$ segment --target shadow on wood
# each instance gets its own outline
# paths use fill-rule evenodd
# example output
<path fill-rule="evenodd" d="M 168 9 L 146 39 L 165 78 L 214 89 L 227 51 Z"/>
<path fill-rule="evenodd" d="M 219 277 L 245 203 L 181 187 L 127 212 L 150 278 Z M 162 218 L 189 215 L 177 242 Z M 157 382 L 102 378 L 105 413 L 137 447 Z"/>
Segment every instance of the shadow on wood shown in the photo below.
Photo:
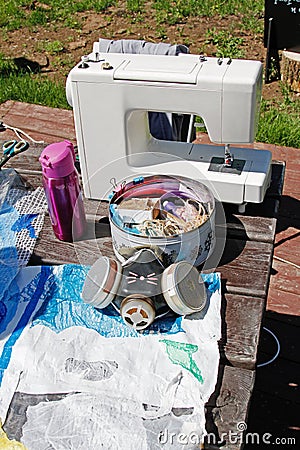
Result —
<path fill-rule="evenodd" d="M 294 444 L 286 447 L 296 448 L 296 442 L 299 442 L 300 429 L 299 424 L 299 368 L 300 358 L 299 339 L 300 317 L 267 311 L 264 318 L 263 325 L 275 335 L 279 342 L 280 346 L 280 351 L 278 356 L 272 363 L 257 368 L 255 385 L 250 408 L 248 432 L 259 433 L 260 437 L 265 433 L 271 433 L 273 442 L 276 438 L 292 438 L 297 439 Z M 272 359 L 276 353 L 277 347 L 276 341 L 269 332 L 264 331 L 261 335 L 260 343 L 258 349 L 258 365 L 265 363 Z M 248 450 L 254 447 L 250 445 L 244 448 Z M 283 444 L 280 448 L 284 448 Z"/>

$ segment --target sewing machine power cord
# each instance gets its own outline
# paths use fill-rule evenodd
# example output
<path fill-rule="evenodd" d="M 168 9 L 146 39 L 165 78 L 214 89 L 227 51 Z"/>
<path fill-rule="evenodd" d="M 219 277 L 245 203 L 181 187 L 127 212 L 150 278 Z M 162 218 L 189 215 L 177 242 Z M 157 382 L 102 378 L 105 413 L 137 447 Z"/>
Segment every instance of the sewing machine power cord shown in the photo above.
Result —
<path fill-rule="evenodd" d="M 272 363 L 276 360 L 280 352 L 280 343 L 278 339 L 274 333 L 269 329 L 265 327 L 263 327 L 263 330 L 267 331 L 274 339 L 276 343 L 277 347 L 277 349 L 274 356 L 269 360 L 265 362 L 261 363 L 257 365 L 257 368 L 263 367 Z"/>
<path fill-rule="evenodd" d="M 23 137 L 20 135 L 23 135 L 32 142 L 38 144 L 42 144 L 45 142 L 43 141 L 39 141 L 34 139 L 28 134 L 22 130 L 16 127 L 14 127 L 4 123 L 5 122 L 0 122 L 0 132 L 8 130 L 10 130 L 14 132 L 18 138 L 18 139 L 23 140 Z"/>

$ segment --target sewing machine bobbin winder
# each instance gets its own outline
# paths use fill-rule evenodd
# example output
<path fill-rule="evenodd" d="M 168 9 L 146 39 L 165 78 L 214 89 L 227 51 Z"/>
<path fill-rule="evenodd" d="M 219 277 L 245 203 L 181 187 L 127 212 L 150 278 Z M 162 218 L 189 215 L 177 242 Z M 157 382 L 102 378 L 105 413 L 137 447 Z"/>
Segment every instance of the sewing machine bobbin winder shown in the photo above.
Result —
<path fill-rule="evenodd" d="M 262 84 L 262 64 L 257 61 L 213 58 L 189 54 L 173 56 L 105 53 L 99 53 L 98 42 L 95 42 L 92 54 L 83 57 L 81 62 L 71 70 L 67 82 L 67 99 L 73 107 L 77 140 L 85 197 L 98 199 L 105 198 L 111 189 L 110 179 L 114 178 L 120 181 L 138 174 L 158 174 L 181 175 L 199 180 L 211 188 L 219 200 L 239 205 L 239 209 L 242 213 L 246 203 L 262 203 L 270 181 L 271 155 L 269 151 L 229 146 L 233 144 L 253 143 L 258 119 Z M 148 111 L 189 114 L 202 117 L 211 141 L 222 146 L 156 140 L 150 133 L 147 115 Z M 119 164 L 110 164 L 120 160 Z"/>

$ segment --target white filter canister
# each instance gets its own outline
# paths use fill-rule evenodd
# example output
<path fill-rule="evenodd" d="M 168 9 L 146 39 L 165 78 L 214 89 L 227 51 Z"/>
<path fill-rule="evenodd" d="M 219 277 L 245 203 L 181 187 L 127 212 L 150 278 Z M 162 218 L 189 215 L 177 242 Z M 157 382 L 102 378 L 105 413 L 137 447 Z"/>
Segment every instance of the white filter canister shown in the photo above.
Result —
<path fill-rule="evenodd" d="M 121 263 L 108 257 L 101 257 L 94 263 L 88 273 L 83 287 L 82 294 L 83 301 L 97 308 L 102 309 L 108 306 L 114 298 L 120 283 L 122 275 L 122 268 Z"/>
<path fill-rule="evenodd" d="M 170 309 L 180 315 L 186 315 L 201 311 L 205 307 L 207 300 L 207 294 L 204 282 L 203 282 L 199 273 L 193 265 L 185 261 L 180 261 L 169 266 L 164 272 L 161 279 L 162 293 Z"/>
<path fill-rule="evenodd" d="M 122 317 L 126 324 L 135 329 L 139 331 L 144 329 L 150 325 L 154 321 L 155 317 L 155 309 L 153 301 L 148 297 L 142 294 L 132 294 L 127 297 L 122 301 L 120 311 Z"/>

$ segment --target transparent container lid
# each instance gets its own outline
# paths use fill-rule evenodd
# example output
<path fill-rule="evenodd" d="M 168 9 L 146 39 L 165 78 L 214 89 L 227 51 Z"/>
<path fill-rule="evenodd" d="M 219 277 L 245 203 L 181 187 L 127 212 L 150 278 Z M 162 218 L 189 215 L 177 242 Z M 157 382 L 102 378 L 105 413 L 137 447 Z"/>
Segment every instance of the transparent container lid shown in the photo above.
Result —
<path fill-rule="evenodd" d="M 163 175 L 151 175 L 149 176 L 139 176 L 128 182 L 123 183 L 116 187 L 110 200 L 110 220 L 118 227 L 129 233 L 137 234 L 141 236 L 162 237 L 175 236 L 198 228 L 209 219 L 215 207 L 215 201 L 212 193 L 202 182 L 183 177 Z"/>

